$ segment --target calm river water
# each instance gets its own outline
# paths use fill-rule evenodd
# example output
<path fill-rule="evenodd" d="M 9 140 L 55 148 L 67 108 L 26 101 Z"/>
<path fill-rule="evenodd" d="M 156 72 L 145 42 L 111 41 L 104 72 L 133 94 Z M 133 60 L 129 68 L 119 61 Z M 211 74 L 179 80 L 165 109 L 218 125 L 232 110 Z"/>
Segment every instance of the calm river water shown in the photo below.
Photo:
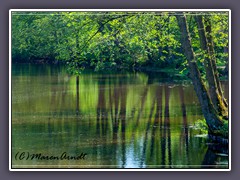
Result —
<path fill-rule="evenodd" d="M 174 77 L 169 77 L 163 73 L 152 74 L 138 73 L 102 73 L 86 72 L 77 77 L 68 75 L 64 67 L 44 65 L 13 65 L 12 72 L 12 168 L 19 168 L 228 168 L 228 150 L 223 147 L 218 147 L 208 142 L 205 135 L 199 134 L 199 130 L 193 128 L 194 122 L 199 119 L 203 119 L 200 106 L 192 85 L 187 81 L 181 81 Z M 228 82 L 223 82 L 223 86 L 226 96 L 228 96 Z M 82 156 L 77 160 L 72 157 Z"/>

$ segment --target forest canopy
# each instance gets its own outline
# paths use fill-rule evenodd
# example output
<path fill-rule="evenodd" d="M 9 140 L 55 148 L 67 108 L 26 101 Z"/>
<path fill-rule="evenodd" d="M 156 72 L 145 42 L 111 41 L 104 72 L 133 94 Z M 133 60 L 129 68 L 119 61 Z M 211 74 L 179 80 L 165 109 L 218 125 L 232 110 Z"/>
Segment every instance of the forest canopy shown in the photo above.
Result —
<path fill-rule="evenodd" d="M 176 17 L 176 12 L 162 12 L 157 12 L 12 12 L 12 59 L 13 63 L 49 63 L 53 64 L 62 63 L 66 64 L 72 73 L 77 74 L 84 68 L 89 68 L 97 71 L 106 70 L 141 70 L 150 69 L 154 70 L 159 69 L 177 69 L 179 73 L 187 71 L 187 61 L 181 46 L 181 34 Z M 225 66 L 228 61 L 228 12 L 186 12 L 186 16 L 193 49 L 194 50 L 199 68 L 203 67 L 204 56 L 200 44 L 198 30 L 194 16 L 199 13 L 204 17 L 208 17 L 212 26 L 212 34 L 217 66 Z"/>

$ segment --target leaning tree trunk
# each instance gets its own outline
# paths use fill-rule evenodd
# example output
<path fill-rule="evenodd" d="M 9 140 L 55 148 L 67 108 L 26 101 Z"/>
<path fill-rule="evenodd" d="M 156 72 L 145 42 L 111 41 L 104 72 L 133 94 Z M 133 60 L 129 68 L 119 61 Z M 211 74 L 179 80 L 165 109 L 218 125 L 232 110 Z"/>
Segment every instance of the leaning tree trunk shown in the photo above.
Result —
<path fill-rule="evenodd" d="M 200 44 L 204 54 L 204 64 L 206 72 L 206 76 L 209 84 L 209 91 L 211 99 L 215 109 L 216 109 L 220 116 L 228 117 L 228 112 L 221 94 L 220 94 L 217 83 L 217 77 L 215 73 L 214 74 L 214 69 L 212 64 L 213 60 L 213 49 L 211 45 L 211 52 L 210 49 L 210 44 L 207 40 L 207 39 L 204 27 L 203 20 L 201 15 L 197 15 L 196 14 L 195 19 L 197 23 L 199 36 L 200 38 Z"/>
<path fill-rule="evenodd" d="M 219 77 L 216 64 L 216 59 L 215 55 L 213 42 L 212 35 L 211 24 L 210 20 L 208 16 L 207 16 L 203 19 L 205 19 L 206 29 L 206 34 L 209 50 L 212 63 L 214 73 L 217 85 L 218 90 L 221 97 L 226 108 L 227 106 L 228 108 L 228 104 L 225 98 L 224 97 L 224 96 L 221 85 L 219 78 Z"/>
<path fill-rule="evenodd" d="M 223 123 L 221 119 L 218 115 L 210 99 L 205 86 L 201 78 L 201 75 L 197 66 L 194 53 L 192 47 L 188 29 L 185 15 L 181 12 L 180 11 L 180 15 L 176 15 L 176 16 L 182 37 L 182 46 L 186 57 L 188 62 L 189 67 L 190 77 L 192 81 L 198 98 L 201 105 L 202 111 L 204 116 L 206 120 L 206 122 L 209 128 L 209 134 L 213 134 L 215 130 L 219 130 L 222 127 Z"/>

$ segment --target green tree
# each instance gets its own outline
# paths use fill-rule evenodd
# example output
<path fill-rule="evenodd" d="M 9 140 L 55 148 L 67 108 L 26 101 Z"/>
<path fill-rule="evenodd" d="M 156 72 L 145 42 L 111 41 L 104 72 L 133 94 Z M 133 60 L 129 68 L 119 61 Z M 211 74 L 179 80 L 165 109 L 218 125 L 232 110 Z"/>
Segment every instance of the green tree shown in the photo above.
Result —
<path fill-rule="evenodd" d="M 192 81 L 198 98 L 202 108 L 202 111 L 206 120 L 207 124 L 209 128 L 209 134 L 213 133 L 213 134 L 220 129 L 223 125 L 223 124 L 222 120 L 218 114 L 219 114 L 214 107 L 214 106 L 209 96 L 206 88 L 201 77 L 196 61 L 195 55 L 193 51 L 189 34 L 188 26 L 187 25 L 186 17 L 181 11 L 178 16 L 177 14 L 176 16 L 178 23 L 182 36 L 182 46 L 184 50 L 185 55 L 186 55 L 189 67 L 190 77 Z"/>
<path fill-rule="evenodd" d="M 207 38 L 204 25 L 202 16 L 201 15 L 197 15 L 196 14 L 195 19 L 197 23 L 200 40 L 201 49 L 203 50 L 204 58 L 204 62 L 206 73 L 206 77 L 209 84 L 209 93 L 213 104 L 215 109 L 216 109 L 220 116 L 224 116 L 226 117 L 228 116 L 228 112 L 226 107 L 222 96 L 222 92 L 218 90 L 221 86 L 216 72 L 216 64 L 215 62 L 213 46 L 211 40 L 211 34 L 208 33 L 208 38 Z M 210 31 L 210 24 L 208 24 L 208 31 Z M 216 83 L 218 82 L 219 84 Z"/>

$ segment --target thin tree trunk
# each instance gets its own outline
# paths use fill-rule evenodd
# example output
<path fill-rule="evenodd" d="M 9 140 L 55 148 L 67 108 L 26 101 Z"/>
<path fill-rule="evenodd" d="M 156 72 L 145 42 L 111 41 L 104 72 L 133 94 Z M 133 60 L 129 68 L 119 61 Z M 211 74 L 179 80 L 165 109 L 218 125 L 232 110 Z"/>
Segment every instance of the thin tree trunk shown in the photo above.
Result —
<path fill-rule="evenodd" d="M 192 81 L 198 98 L 201 105 L 202 111 L 205 118 L 208 126 L 209 128 L 209 134 L 214 133 L 215 130 L 219 130 L 219 129 L 223 124 L 216 111 L 210 99 L 205 86 L 201 78 L 201 75 L 197 66 L 194 53 L 191 45 L 191 41 L 189 35 L 189 33 L 186 22 L 186 18 L 182 11 L 181 13 L 180 11 L 180 15 L 176 15 L 176 16 L 182 37 L 182 46 L 188 62 L 189 67 L 190 77 Z"/>
<path fill-rule="evenodd" d="M 209 84 L 209 91 L 211 99 L 215 109 L 219 112 L 219 115 L 223 116 L 227 116 L 227 109 L 223 101 L 222 96 L 223 95 L 220 95 L 216 80 L 217 78 L 216 74 L 214 73 L 214 69 L 212 63 L 215 60 L 211 59 L 213 58 L 213 49 L 211 46 L 211 53 L 210 50 L 210 44 L 207 40 L 205 31 L 202 16 L 200 15 L 194 16 L 197 23 L 199 36 L 200 38 L 200 44 L 202 49 L 204 53 L 204 64 L 206 72 L 206 76 Z"/>
<path fill-rule="evenodd" d="M 205 19 L 206 29 L 206 34 L 209 50 L 212 63 L 214 73 L 217 85 L 217 88 L 222 99 L 222 102 L 223 100 L 225 106 L 228 107 L 228 104 L 225 98 L 224 97 L 224 96 L 221 85 L 219 78 L 219 77 L 216 64 L 216 59 L 215 55 L 213 42 L 211 32 L 212 34 L 211 28 L 211 24 L 210 20 L 208 16 L 207 16 L 203 19 Z"/>

